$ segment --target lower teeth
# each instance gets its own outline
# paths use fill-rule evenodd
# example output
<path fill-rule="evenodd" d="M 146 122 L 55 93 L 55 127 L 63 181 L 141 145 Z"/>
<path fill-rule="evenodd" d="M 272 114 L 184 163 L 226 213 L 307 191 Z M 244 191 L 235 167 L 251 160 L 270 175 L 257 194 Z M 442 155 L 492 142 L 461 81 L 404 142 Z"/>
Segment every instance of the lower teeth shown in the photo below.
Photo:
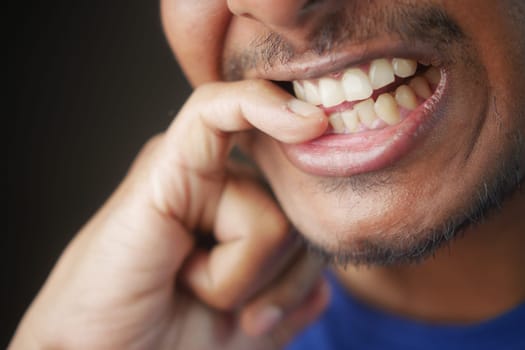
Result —
<path fill-rule="evenodd" d="M 343 111 L 333 113 L 329 115 L 329 121 L 332 127 L 332 133 L 343 134 L 347 134 L 356 133 L 369 130 L 375 130 L 398 124 L 412 111 L 432 95 L 441 78 L 441 74 L 437 68 L 431 67 L 426 72 L 411 79 L 407 85 L 401 85 L 393 92 L 384 93 L 378 96 L 375 102 L 372 98 L 356 103 L 353 107 Z"/>

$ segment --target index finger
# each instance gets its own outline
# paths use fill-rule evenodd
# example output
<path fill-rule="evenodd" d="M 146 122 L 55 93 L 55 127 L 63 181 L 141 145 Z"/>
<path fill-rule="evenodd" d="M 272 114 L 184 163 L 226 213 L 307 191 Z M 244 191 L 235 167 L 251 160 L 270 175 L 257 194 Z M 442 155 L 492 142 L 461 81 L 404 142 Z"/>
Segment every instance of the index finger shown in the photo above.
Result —
<path fill-rule="evenodd" d="M 227 156 L 231 146 L 231 133 L 255 128 L 277 140 L 286 143 L 298 143 L 310 140 L 321 135 L 326 129 L 328 123 L 323 111 L 319 108 L 295 98 L 271 82 L 262 80 L 250 80 L 230 83 L 214 83 L 205 85 L 197 89 L 192 96 L 183 107 L 167 134 L 168 141 L 172 146 L 177 148 L 180 161 L 189 168 L 200 173 L 211 173 L 224 168 L 224 161 Z"/>

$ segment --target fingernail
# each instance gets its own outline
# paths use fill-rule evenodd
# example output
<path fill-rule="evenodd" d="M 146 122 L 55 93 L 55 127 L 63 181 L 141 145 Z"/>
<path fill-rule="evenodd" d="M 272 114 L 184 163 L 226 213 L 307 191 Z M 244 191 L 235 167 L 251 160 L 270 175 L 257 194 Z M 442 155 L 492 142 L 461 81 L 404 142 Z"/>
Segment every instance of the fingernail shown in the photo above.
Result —
<path fill-rule="evenodd" d="M 279 308 L 272 305 L 265 308 L 256 316 L 253 324 L 254 330 L 257 334 L 262 335 L 267 333 L 272 330 L 283 317 L 283 311 Z"/>
<path fill-rule="evenodd" d="M 319 108 L 318 107 L 306 102 L 296 99 L 291 99 L 288 103 L 288 108 L 294 113 L 304 117 L 319 117 L 319 116 L 324 114 L 324 112 Z"/>

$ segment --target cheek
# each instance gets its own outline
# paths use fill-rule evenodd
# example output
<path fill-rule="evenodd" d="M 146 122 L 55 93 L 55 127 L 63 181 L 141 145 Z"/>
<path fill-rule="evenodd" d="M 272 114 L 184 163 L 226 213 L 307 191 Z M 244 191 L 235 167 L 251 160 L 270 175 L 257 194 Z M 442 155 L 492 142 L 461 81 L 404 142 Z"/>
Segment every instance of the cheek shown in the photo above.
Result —
<path fill-rule="evenodd" d="M 501 101 L 500 109 L 504 108 L 504 105 L 515 104 L 515 101 L 523 99 L 523 91 L 525 91 L 525 70 L 521 69 L 525 60 L 525 6 L 521 0 L 487 0 L 481 2 L 477 0 L 453 1 L 451 0 L 447 6 L 450 13 L 454 14 L 468 36 L 474 44 L 479 55 L 489 80 L 492 95 Z M 501 109 L 499 113 L 503 116 L 505 115 Z"/>
<path fill-rule="evenodd" d="M 220 62 L 222 55 L 225 34 L 227 30 L 231 16 L 225 1 L 218 0 L 198 1 L 176 0 L 161 0 L 161 7 L 162 24 L 169 44 L 175 54 L 180 65 L 192 85 L 196 86 L 206 82 L 219 80 L 221 76 L 220 71 Z"/>

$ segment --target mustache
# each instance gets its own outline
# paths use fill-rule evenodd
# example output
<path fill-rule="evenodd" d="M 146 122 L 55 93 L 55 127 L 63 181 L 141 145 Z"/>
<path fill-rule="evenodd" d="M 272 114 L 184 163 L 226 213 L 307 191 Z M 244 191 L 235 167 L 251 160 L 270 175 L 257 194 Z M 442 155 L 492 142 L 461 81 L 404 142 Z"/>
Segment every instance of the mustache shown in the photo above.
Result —
<path fill-rule="evenodd" d="M 267 70 L 277 63 L 285 65 L 305 52 L 314 53 L 321 56 L 344 45 L 362 44 L 372 39 L 387 35 L 397 37 L 408 45 L 415 42 L 432 45 L 437 50 L 442 51 L 454 44 L 460 44 L 466 40 L 466 36 L 454 19 L 447 14 L 442 8 L 432 4 L 418 4 L 414 0 L 387 6 L 381 6 L 372 0 L 369 1 L 354 1 L 342 11 L 335 12 L 324 16 L 305 39 L 308 47 L 299 51 L 294 45 L 281 34 L 274 32 L 269 32 L 255 38 L 248 47 L 240 51 L 230 52 L 225 54 L 222 68 L 223 78 L 228 81 L 239 80 L 243 78 L 244 72 L 262 67 Z"/>

